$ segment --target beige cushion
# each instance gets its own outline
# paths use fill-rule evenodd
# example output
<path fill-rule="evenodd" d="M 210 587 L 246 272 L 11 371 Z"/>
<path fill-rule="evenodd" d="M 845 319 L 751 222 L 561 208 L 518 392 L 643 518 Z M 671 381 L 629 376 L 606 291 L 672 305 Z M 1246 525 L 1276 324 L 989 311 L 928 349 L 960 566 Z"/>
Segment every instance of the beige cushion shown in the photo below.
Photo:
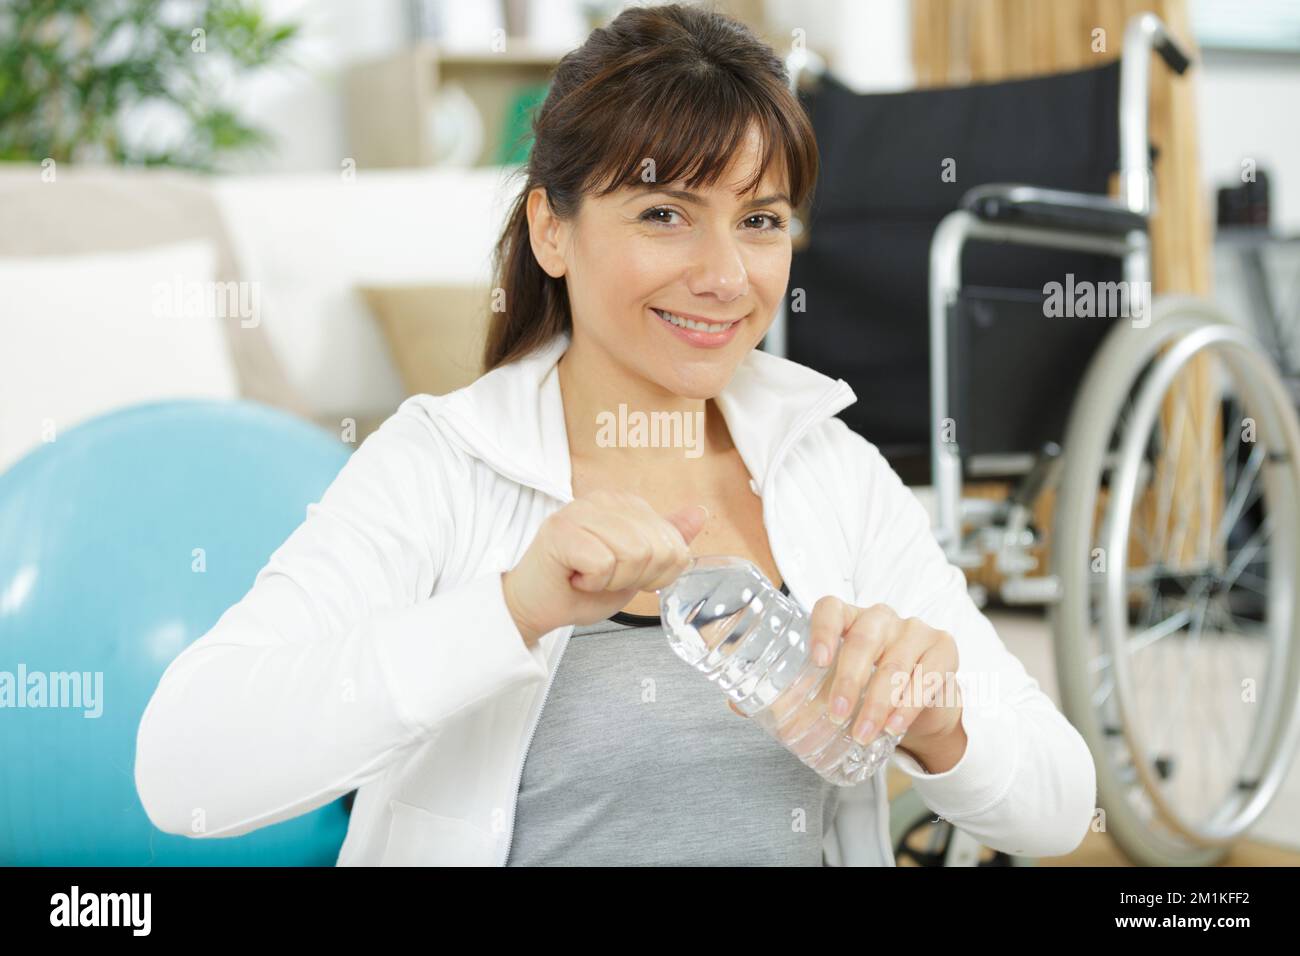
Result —
<path fill-rule="evenodd" d="M 223 283 L 240 280 L 231 246 L 217 208 L 202 177 L 173 170 L 57 165 L 54 182 L 44 182 L 40 165 L 0 163 L 0 256 L 64 256 L 84 253 L 130 251 L 193 239 L 210 239 L 216 246 L 216 280 Z M 309 418 L 308 404 L 285 376 L 260 322 L 246 326 L 239 315 L 222 317 L 223 332 L 242 395 Z"/>
<path fill-rule="evenodd" d="M 481 374 L 482 356 L 490 313 L 488 288 L 480 285 L 439 285 L 362 287 L 360 291 L 387 341 L 407 394 L 444 394 L 469 384 Z"/>

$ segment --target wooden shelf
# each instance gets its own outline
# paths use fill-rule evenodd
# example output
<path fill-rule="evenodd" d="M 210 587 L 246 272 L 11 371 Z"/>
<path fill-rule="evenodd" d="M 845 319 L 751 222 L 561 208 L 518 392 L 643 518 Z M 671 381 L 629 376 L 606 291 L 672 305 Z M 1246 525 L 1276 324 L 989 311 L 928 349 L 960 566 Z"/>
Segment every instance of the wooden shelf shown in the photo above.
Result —
<path fill-rule="evenodd" d="M 505 51 L 449 48 L 430 42 L 420 43 L 394 55 L 354 66 L 347 74 L 344 88 L 349 155 L 360 168 L 428 166 L 435 162 L 432 144 L 433 107 L 440 85 L 453 82 L 462 87 L 478 109 L 484 125 L 484 143 L 474 165 L 495 164 L 508 113 L 521 88 L 546 83 L 564 51 L 536 47 L 523 38 L 508 39 Z"/>

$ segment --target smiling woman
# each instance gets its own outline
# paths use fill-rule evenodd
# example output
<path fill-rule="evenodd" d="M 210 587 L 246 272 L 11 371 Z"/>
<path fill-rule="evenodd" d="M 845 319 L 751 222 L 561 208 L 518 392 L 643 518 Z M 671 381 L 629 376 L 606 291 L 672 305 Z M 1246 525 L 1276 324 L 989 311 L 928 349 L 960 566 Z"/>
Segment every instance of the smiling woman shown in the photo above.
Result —
<path fill-rule="evenodd" d="M 753 478 L 715 401 L 765 335 L 788 285 L 791 256 L 789 217 L 811 188 L 818 166 L 815 140 L 805 112 L 792 95 L 781 59 L 744 24 L 695 6 L 631 8 L 563 59 L 535 122 L 535 141 L 523 184 L 497 248 L 498 281 L 506 311 L 494 313 L 486 344 L 485 368 L 499 369 L 566 335 L 570 344 L 558 363 L 575 497 L 597 489 L 633 493 L 664 515 L 702 504 L 711 514 L 694 547 L 751 556 L 775 581 L 779 574 L 762 521 L 761 502 L 747 492 Z M 689 456 L 646 443 L 610 445 L 601 426 L 617 408 L 630 408 L 632 416 L 671 416 L 705 423 Z M 654 612 L 657 598 L 647 580 L 629 594 L 628 613 Z M 563 593 L 543 597 L 534 589 L 528 604 L 568 601 Z M 519 576 L 507 582 L 513 597 Z"/>
<path fill-rule="evenodd" d="M 675 342 L 716 349 L 732 343 L 736 362 L 762 338 L 788 281 L 790 242 L 786 227 L 791 210 L 805 200 L 817 176 L 817 148 L 809 120 L 788 89 L 786 72 L 778 55 L 740 22 L 701 10 L 675 6 L 628 11 L 561 60 L 534 124 L 534 143 L 520 191 L 497 247 L 497 287 L 505 291 L 505 311 L 494 313 L 485 353 L 485 368 L 492 369 L 532 351 L 591 315 L 605 316 L 589 330 L 622 339 L 619 355 L 639 354 L 641 371 L 666 370 L 665 359 L 687 356 L 668 349 Z M 649 340 L 656 315 L 680 336 Z M 540 242 L 568 248 L 567 262 L 533 246 Z M 645 353 L 624 337 L 630 332 L 655 344 Z M 720 374 L 731 371 L 713 359 L 708 364 Z"/>
<path fill-rule="evenodd" d="M 836 789 L 755 722 L 738 716 L 672 652 L 658 618 L 658 594 L 701 554 L 745 557 L 811 613 L 810 631 L 825 690 L 787 714 L 840 725 L 864 743 L 886 728 L 902 739 L 892 758 L 932 808 L 991 846 L 1039 856 L 1073 850 L 1091 820 L 1095 788 L 1087 746 L 1002 644 L 929 531 L 928 515 L 874 447 L 835 416 L 856 399 L 846 383 L 757 349 L 786 291 L 792 253 L 786 221 L 811 190 L 818 168 L 815 138 L 776 53 L 739 22 L 694 5 L 630 7 L 562 60 L 538 117 L 526 178 L 497 247 L 497 284 L 506 309 L 493 315 L 483 377 L 447 395 L 412 394 L 362 445 L 240 602 L 171 665 L 141 723 L 136 769 L 143 804 L 168 832 L 189 832 L 192 807 L 205 808 L 208 836 L 231 836 L 304 813 L 357 789 L 340 863 L 887 865 L 893 863 L 884 778 Z M 998 701 L 970 693 L 977 675 L 997 673 Z M 909 694 L 938 672 L 953 694 Z M 634 423 L 659 424 L 652 441 Z"/>

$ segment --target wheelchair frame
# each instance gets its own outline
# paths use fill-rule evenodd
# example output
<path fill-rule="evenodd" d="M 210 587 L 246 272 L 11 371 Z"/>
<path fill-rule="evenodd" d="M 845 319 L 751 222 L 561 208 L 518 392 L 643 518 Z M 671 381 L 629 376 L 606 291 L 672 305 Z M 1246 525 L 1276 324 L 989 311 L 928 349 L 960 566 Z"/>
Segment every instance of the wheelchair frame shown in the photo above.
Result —
<path fill-rule="evenodd" d="M 986 456 L 969 460 L 971 473 L 1025 474 L 1009 501 L 961 498 L 963 475 L 958 443 L 945 440 L 943 424 L 949 418 L 947 316 L 961 289 L 961 255 L 968 240 L 992 241 L 1112 255 L 1122 260 L 1124 279 L 1130 285 L 1151 281 L 1151 255 L 1148 227 L 1155 205 L 1148 129 L 1150 54 L 1157 51 L 1172 70 L 1182 74 L 1191 60 L 1157 17 L 1148 13 L 1133 17 L 1126 26 L 1121 55 L 1120 122 L 1120 181 L 1122 198 L 1017 184 L 986 184 L 974 187 L 962 197 L 961 206 L 940 221 L 931 243 L 929 286 L 932 480 L 936 503 L 935 536 L 951 562 L 962 568 L 978 568 L 990 552 L 1004 578 L 1000 593 L 1005 602 L 1019 604 L 1050 603 L 1060 599 L 1060 583 L 1053 576 L 1025 577 L 1038 563 L 1028 550 L 1036 541 L 1029 527 L 1034 499 L 1057 474 L 1059 446 L 1049 446 L 1036 456 Z M 786 61 L 792 90 L 796 90 L 805 75 L 819 76 L 827 72 L 824 60 L 804 48 L 791 52 Z M 765 350 L 786 355 L 786 310 L 783 302 L 768 334 Z M 970 521 L 983 547 L 973 548 L 961 532 L 963 523 Z M 981 606 L 987 600 L 980 586 L 972 586 L 973 595 Z"/>
<path fill-rule="evenodd" d="M 1150 219 L 1156 207 L 1148 128 L 1151 53 L 1156 52 L 1175 73 L 1185 73 L 1191 60 L 1155 15 L 1143 12 L 1126 24 L 1121 57 L 1119 121 L 1120 197 L 996 182 L 972 188 L 938 225 L 930 244 L 929 302 L 932 482 L 936 499 L 935 535 L 951 562 L 962 568 L 979 567 L 990 554 L 1004 576 L 1000 594 L 1008 604 L 1047 604 L 1052 610 L 1063 709 L 1088 742 L 1098 765 L 1098 801 L 1113 811 L 1112 835 L 1134 861 L 1149 864 L 1203 865 L 1217 861 L 1271 801 L 1300 741 L 1300 613 L 1300 564 L 1294 530 L 1287 527 L 1268 545 L 1280 571 L 1269 581 L 1269 684 L 1255 735 L 1230 781 L 1235 789 L 1208 819 L 1190 818 L 1166 799 L 1148 726 L 1139 721 L 1126 655 L 1131 653 L 1124 617 L 1127 544 L 1119 525 L 1103 525 L 1108 549 L 1120 557 L 1120 573 L 1104 574 L 1100 651 L 1114 685 L 1098 698 L 1095 693 L 1088 620 L 1094 593 L 1079 554 L 1086 554 L 1097 483 L 1108 458 L 1106 435 L 1121 411 L 1114 393 L 1134 387 L 1140 361 L 1154 370 L 1137 395 L 1138 418 L 1150 426 L 1166 386 L 1193 354 L 1205 349 L 1227 359 L 1282 441 L 1266 458 L 1289 469 L 1285 480 L 1268 470 L 1269 497 L 1288 526 L 1300 522 L 1294 499 L 1300 495 L 1300 422 L 1264 351 L 1245 332 L 1227 322 L 1208 302 L 1192 297 L 1165 296 L 1149 300 L 1145 326 L 1158 319 L 1157 330 L 1138 348 L 1131 329 L 1114 329 L 1092 358 L 1062 439 L 1072 458 L 1065 468 L 1061 445 L 1054 443 L 1009 462 L 1006 455 L 967 458 L 969 472 L 1023 475 L 1007 501 L 962 499 L 962 457 L 943 427 L 949 417 L 947 320 L 961 290 L 961 256 L 967 241 L 980 240 L 1109 255 L 1121 259 L 1125 284 L 1151 283 Z M 1029 550 L 1037 539 L 1031 523 L 1033 505 L 1048 484 L 1060 488 L 1056 523 L 1062 522 L 1062 500 L 1071 504 L 1055 537 L 1050 575 L 1025 577 L 1038 563 Z M 924 856 L 952 865 L 983 865 L 980 843 L 947 821 L 930 825 L 932 850 Z M 1143 431 L 1129 422 L 1113 479 L 1119 483 L 1107 517 L 1132 504 Z M 792 89 L 797 90 L 803 73 L 825 73 L 825 64 L 807 50 L 796 50 L 786 59 Z M 785 305 L 778 312 L 764 347 L 777 354 L 786 354 Z M 1075 414 L 1082 398 L 1101 396 L 1110 418 Z M 1151 818 L 1137 815 L 1129 802 L 1134 782 L 1156 812 Z M 992 865 L 1024 864 L 999 852 Z M 981 605 L 987 597 L 976 585 L 971 596 Z M 909 832 L 925 822 L 902 821 Z"/>

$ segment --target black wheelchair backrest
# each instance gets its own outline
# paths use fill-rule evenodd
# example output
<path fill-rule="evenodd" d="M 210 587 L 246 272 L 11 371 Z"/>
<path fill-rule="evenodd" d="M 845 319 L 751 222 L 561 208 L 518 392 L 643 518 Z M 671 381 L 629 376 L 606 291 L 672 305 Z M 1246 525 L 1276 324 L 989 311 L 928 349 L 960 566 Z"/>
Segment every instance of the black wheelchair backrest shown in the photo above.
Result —
<path fill-rule="evenodd" d="M 807 245 L 794 254 L 789 291 L 803 290 L 804 312 L 788 311 L 788 357 L 848 381 L 859 400 L 841 415 L 849 425 L 876 444 L 909 484 L 928 482 L 930 433 L 928 279 L 930 242 L 936 227 L 971 188 L 988 183 L 1017 183 L 1104 195 L 1118 163 L 1119 61 L 1096 68 L 1011 81 L 880 94 L 858 94 L 826 74 L 814 89 L 800 92 L 813 124 L 823 165 L 809 212 Z M 973 241 L 963 254 L 963 299 L 950 318 L 950 403 L 960 425 L 962 455 L 1034 451 L 1045 439 L 1059 438 L 1076 380 L 1108 328 L 1105 320 L 1044 320 L 1041 305 L 1043 286 L 1073 273 L 1076 281 L 1114 281 L 1122 278 L 1121 260 L 1111 256 Z"/>

